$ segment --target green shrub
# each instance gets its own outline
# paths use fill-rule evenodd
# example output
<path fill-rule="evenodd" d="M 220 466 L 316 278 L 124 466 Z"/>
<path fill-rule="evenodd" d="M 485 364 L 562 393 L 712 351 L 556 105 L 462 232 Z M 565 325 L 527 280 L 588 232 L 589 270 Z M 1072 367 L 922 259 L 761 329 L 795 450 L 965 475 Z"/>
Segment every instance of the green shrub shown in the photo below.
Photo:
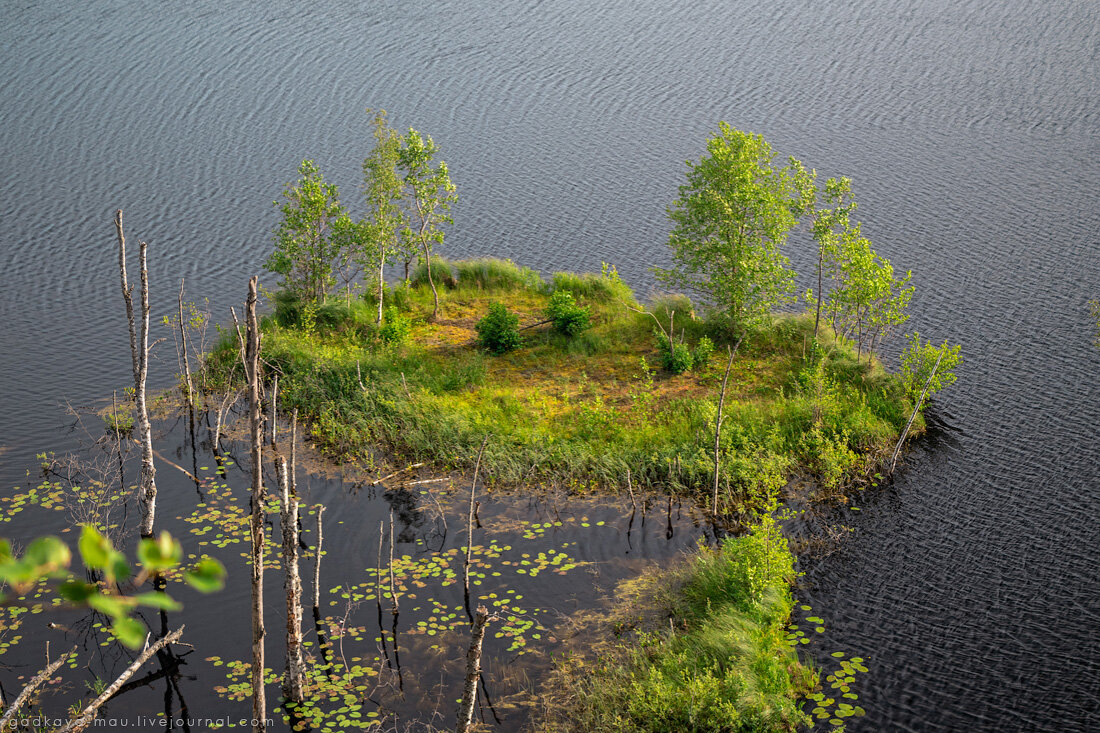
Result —
<path fill-rule="evenodd" d="M 693 367 L 698 367 L 706 363 L 715 350 L 714 344 L 708 336 L 702 336 L 696 346 L 692 353 L 693 361 Z"/>
<path fill-rule="evenodd" d="M 690 349 L 683 343 L 673 343 L 663 334 L 657 333 L 658 346 L 664 368 L 674 374 L 681 374 L 691 369 L 694 363 L 693 356 Z"/>
<path fill-rule="evenodd" d="M 462 260 L 453 263 L 457 278 L 458 287 L 489 291 L 541 290 L 545 285 L 539 273 L 529 268 L 518 266 L 510 260 L 486 257 Z"/>
<path fill-rule="evenodd" d="M 383 323 L 378 332 L 379 337 L 384 343 L 395 344 L 401 344 L 407 341 L 411 329 L 411 325 L 408 319 L 400 313 L 396 307 L 390 306 L 385 309 L 383 317 Z"/>
<path fill-rule="evenodd" d="M 431 255 L 431 270 L 432 278 L 437 288 L 440 287 L 452 289 L 458 285 L 455 277 L 453 263 L 440 255 Z M 415 287 L 428 286 L 428 268 L 423 259 L 420 259 L 410 275 L 410 284 Z"/>
<path fill-rule="evenodd" d="M 945 387 L 952 384 L 957 380 L 953 370 L 961 363 L 960 345 L 950 346 L 946 341 L 940 346 L 934 346 L 930 341 L 926 343 L 921 338 L 919 333 L 915 332 L 909 336 L 909 343 L 902 353 L 902 369 L 901 380 L 907 396 L 914 403 L 929 383 L 926 399 Z M 937 359 L 940 365 L 936 369 Z"/>
<path fill-rule="evenodd" d="M 504 305 L 494 302 L 489 305 L 489 313 L 477 323 L 475 327 L 478 334 L 480 345 L 495 355 L 503 354 L 513 350 L 523 343 L 517 329 L 519 316 L 508 312 Z"/>
<path fill-rule="evenodd" d="M 657 332 L 656 337 L 664 368 L 674 374 L 680 374 L 705 364 L 714 351 L 714 343 L 706 336 L 701 337 L 694 351 L 682 342 L 671 342 L 665 334 Z"/>
<path fill-rule="evenodd" d="M 564 290 L 558 290 L 552 294 L 545 312 L 547 318 L 553 320 L 553 328 L 560 333 L 567 336 L 575 336 L 589 327 L 590 316 L 588 308 L 577 305 L 571 292 Z"/>

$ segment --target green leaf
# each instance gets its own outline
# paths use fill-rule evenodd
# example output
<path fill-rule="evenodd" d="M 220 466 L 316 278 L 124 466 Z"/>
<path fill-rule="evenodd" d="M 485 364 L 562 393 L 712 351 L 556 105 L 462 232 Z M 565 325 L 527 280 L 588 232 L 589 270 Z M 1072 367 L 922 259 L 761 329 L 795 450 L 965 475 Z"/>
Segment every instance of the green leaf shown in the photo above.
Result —
<path fill-rule="evenodd" d="M 133 596 L 133 600 L 139 604 L 156 608 L 167 611 L 177 611 L 182 609 L 182 605 L 163 592 L 148 592 Z"/>
<path fill-rule="evenodd" d="M 115 552 L 109 540 L 92 525 L 88 524 L 83 526 L 78 546 L 84 565 L 90 569 L 106 569 Z"/>
<path fill-rule="evenodd" d="M 143 566 L 150 572 L 160 572 L 176 567 L 182 558 L 182 548 L 178 541 L 174 540 L 168 532 L 164 531 L 155 539 L 148 538 L 141 540 L 138 549 L 138 557 Z"/>
<path fill-rule="evenodd" d="M 25 553 L 23 560 L 35 566 L 37 573 L 44 575 L 68 566 L 71 561 L 71 550 L 58 537 L 48 536 L 32 540 Z"/>
<path fill-rule="evenodd" d="M 199 561 L 194 570 L 185 572 L 184 576 L 187 583 L 201 592 L 208 593 L 221 590 L 224 586 L 227 573 L 224 567 L 217 559 L 205 557 Z"/>
<path fill-rule="evenodd" d="M 133 601 L 129 598 L 111 595 L 107 595 L 97 592 L 90 595 L 87 599 L 88 606 L 115 619 L 126 616 L 133 605 Z"/>
<path fill-rule="evenodd" d="M 131 618 L 125 616 L 116 618 L 112 626 L 112 632 L 122 643 L 131 648 L 135 649 L 142 646 L 146 635 L 146 631 L 142 624 Z"/>
<path fill-rule="evenodd" d="M 92 584 L 75 580 L 70 580 L 61 584 L 58 589 L 59 595 L 64 599 L 75 604 L 84 604 L 97 590 L 96 586 Z"/>
<path fill-rule="evenodd" d="M 115 552 L 110 561 L 107 572 L 108 578 L 117 582 L 124 582 L 130 577 L 131 573 L 130 567 L 125 557 L 122 553 Z"/>

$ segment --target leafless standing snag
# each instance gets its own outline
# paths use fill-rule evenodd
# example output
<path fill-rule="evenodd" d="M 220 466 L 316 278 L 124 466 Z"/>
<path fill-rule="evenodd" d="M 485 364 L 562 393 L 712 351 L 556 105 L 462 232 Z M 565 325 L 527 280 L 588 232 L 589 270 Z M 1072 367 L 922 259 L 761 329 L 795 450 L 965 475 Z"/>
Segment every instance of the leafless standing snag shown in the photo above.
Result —
<path fill-rule="evenodd" d="M 467 655 L 466 673 L 463 694 L 456 721 L 456 733 L 467 733 L 472 725 L 477 692 L 477 687 L 481 671 L 480 667 L 482 648 L 486 628 L 489 622 L 497 618 L 495 614 L 491 616 L 484 605 L 479 605 L 476 611 L 471 631 L 471 640 Z"/>
<path fill-rule="evenodd" d="M 116 211 L 114 222 L 118 236 L 120 280 L 127 313 L 138 416 L 138 437 L 142 451 L 142 464 L 139 497 L 141 508 L 140 537 L 148 538 L 153 536 L 156 497 L 155 472 L 152 449 L 151 424 L 149 419 L 146 398 L 146 385 L 148 366 L 149 343 L 148 339 L 150 312 L 146 256 L 147 244 L 143 241 L 139 241 L 141 294 L 141 323 L 139 331 L 136 325 L 132 295 L 133 286 L 128 283 L 126 264 L 126 248 L 121 209 Z"/>
<path fill-rule="evenodd" d="M 178 313 L 180 336 L 180 345 L 186 383 L 186 398 L 188 407 L 193 409 L 194 405 L 194 390 L 192 376 L 190 370 L 183 301 L 184 289 L 184 280 L 182 277 L 178 300 Z"/>
<path fill-rule="evenodd" d="M 266 700 L 264 684 L 264 640 L 265 632 L 263 614 L 264 510 L 265 495 L 262 470 L 262 426 L 260 384 L 260 334 L 256 312 L 257 298 L 257 277 L 250 278 L 246 306 L 247 336 L 244 352 L 249 398 L 252 486 L 250 529 L 252 574 L 251 585 L 252 664 L 251 681 L 253 696 L 253 733 L 263 733 L 266 729 Z"/>
<path fill-rule="evenodd" d="M 305 676 L 302 652 L 301 607 L 301 581 L 298 568 L 298 525 L 299 501 L 290 491 L 287 461 L 282 455 L 276 458 L 276 471 L 281 491 L 281 525 L 283 548 L 284 587 L 286 594 L 286 669 L 283 684 L 283 694 L 289 702 L 299 704 L 304 701 Z"/>

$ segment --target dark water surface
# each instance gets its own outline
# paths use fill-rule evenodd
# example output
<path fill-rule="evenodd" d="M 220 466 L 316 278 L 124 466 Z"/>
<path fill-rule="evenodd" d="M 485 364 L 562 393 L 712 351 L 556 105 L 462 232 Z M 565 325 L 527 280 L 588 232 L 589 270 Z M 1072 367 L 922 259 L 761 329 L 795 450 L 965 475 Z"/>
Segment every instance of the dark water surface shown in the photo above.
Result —
<path fill-rule="evenodd" d="M 1100 727 L 1100 442 L 1100 362 L 1085 302 L 1100 295 L 1100 7 L 1089 1 L 827 2 L 463 2 L 276 5 L 261 9 L 234 3 L 4 3 L 0 37 L 0 148 L 3 152 L 0 291 L 0 481 L 19 483 L 39 452 L 74 445 L 58 400 L 100 405 L 127 382 L 129 362 L 115 267 L 112 211 L 125 208 L 131 238 L 149 240 L 155 314 L 168 313 L 181 276 L 194 296 L 211 296 L 220 321 L 267 256 L 276 213 L 270 204 L 303 157 L 313 157 L 355 210 L 359 166 L 370 145 L 365 107 L 385 107 L 398 127 L 413 125 L 435 137 L 462 197 L 444 249 L 448 255 L 499 254 L 539 268 L 590 270 L 612 261 L 643 296 L 653 285 L 646 268 L 666 261 L 664 208 L 718 120 L 763 134 L 782 155 L 793 154 L 823 174 L 852 176 L 866 233 L 897 267 L 914 270 L 913 327 L 934 338 L 962 342 L 966 363 L 935 409 L 938 428 L 909 461 L 896 484 L 864 497 L 845 550 L 807 567 L 803 591 L 841 646 L 869 660 L 860 700 L 869 713 L 849 730 L 1088 730 Z M 175 358 L 165 348 L 152 381 L 170 384 Z M 811 259 L 806 249 L 790 252 L 795 267 L 808 274 Z"/>

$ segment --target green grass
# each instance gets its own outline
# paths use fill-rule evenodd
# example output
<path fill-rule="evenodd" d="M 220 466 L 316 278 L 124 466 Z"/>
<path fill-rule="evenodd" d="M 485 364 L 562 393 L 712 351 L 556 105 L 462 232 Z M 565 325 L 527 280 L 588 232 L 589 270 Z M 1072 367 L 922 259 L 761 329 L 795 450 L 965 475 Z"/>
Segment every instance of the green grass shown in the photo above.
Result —
<path fill-rule="evenodd" d="M 335 457 L 366 462 L 426 461 L 443 470 L 471 468 L 484 436 L 491 435 L 482 466 L 489 481 L 499 485 L 585 489 L 625 487 L 627 470 L 638 487 L 658 487 L 706 499 L 714 480 L 714 419 L 730 335 L 721 323 L 676 315 L 676 337 L 692 348 L 706 334 L 718 347 L 708 362 L 679 376 L 660 370 L 653 316 L 629 309 L 634 296 L 616 275 L 556 273 L 549 289 L 512 262 L 484 259 L 446 264 L 458 276 L 455 288 L 441 291 L 441 318 L 429 323 L 431 296 L 425 286 L 397 287 L 388 296 L 411 322 L 407 344 L 384 344 L 376 332 L 376 302 L 368 298 L 308 308 L 277 295 L 274 316 L 264 320 L 264 354 L 269 376 L 280 374 L 280 408 L 299 411 L 309 422 L 314 443 Z M 857 363 L 852 348 L 828 335 L 828 349 L 814 351 L 810 319 L 788 315 L 745 335 L 731 370 L 720 448 L 721 505 L 726 512 L 751 511 L 782 487 L 791 475 L 811 476 L 831 491 L 874 471 L 874 459 L 890 447 L 910 409 L 895 380 L 876 364 Z M 521 328 L 544 320 L 550 291 L 567 288 L 590 313 L 592 327 L 571 338 L 545 324 L 522 331 L 525 346 L 502 356 L 490 356 L 477 348 L 474 327 L 494 299 L 519 316 Z M 228 369 L 237 360 L 235 344 L 226 337 L 212 359 Z M 658 310 L 681 312 L 684 302 L 659 301 Z"/>
<path fill-rule="evenodd" d="M 588 731 L 679 732 L 788 731 L 811 722 L 798 708 L 799 700 L 817 685 L 817 673 L 799 660 L 787 636 L 786 624 L 793 606 L 790 583 L 794 576 L 794 557 L 771 514 L 764 514 L 747 535 L 726 540 L 719 548 L 704 548 L 678 569 L 634 589 L 638 597 L 623 605 L 637 619 L 638 605 L 648 606 L 648 620 L 638 623 L 619 611 L 611 622 L 619 630 L 619 641 L 602 651 L 596 661 L 570 656 L 560 662 L 545 689 L 534 729 L 556 733 Z"/>

